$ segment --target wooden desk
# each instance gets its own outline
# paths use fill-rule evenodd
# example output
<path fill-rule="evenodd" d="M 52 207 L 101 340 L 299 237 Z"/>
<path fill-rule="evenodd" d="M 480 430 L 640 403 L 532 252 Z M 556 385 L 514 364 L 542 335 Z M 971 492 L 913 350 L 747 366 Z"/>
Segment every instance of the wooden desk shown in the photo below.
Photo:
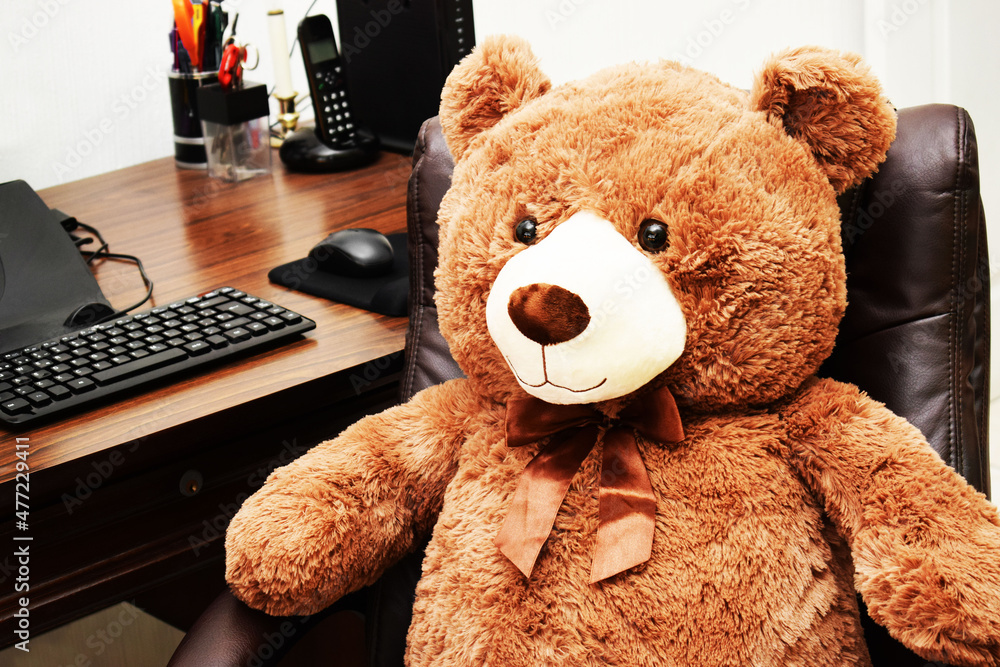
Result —
<path fill-rule="evenodd" d="M 0 646 L 13 644 L 17 597 L 29 597 L 31 636 L 118 601 L 136 599 L 178 624 L 204 607 L 206 587 L 221 588 L 222 540 L 226 524 L 244 498 L 259 486 L 268 473 L 365 414 L 392 403 L 396 388 L 407 319 L 382 316 L 271 285 L 265 276 L 271 267 L 306 256 L 310 248 L 336 227 L 366 226 L 389 232 L 404 230 L 409 158 L 385 153 L 375 165 L 339 175 L 288 174 L 275 156 L 274 176 L 231 185 L 207 178 L 204 173 L 175 169 L 172 158 L 160 160 L 41 191 L 44 202 L 98 228 L 116 252 L 139 255 L 155 285 L 154 298 L 143 310 L 229 284 L 315 319 L 318 328 L 293 342 L 160 385 L 120 401 L 25 431 L 0 430 Z M 146 293 L 134 265 L 106 261 L 95 272 L 112 306 L 126 307 Z M 30 439 L 29 530 L 14 530 L 15 437 Z M 19 570 L 13 535 L 30 536 L 29 592 L 14 592 Z M 210 583 L 188 591 L 178 585 L 178 579 L 198 580 Z"/>

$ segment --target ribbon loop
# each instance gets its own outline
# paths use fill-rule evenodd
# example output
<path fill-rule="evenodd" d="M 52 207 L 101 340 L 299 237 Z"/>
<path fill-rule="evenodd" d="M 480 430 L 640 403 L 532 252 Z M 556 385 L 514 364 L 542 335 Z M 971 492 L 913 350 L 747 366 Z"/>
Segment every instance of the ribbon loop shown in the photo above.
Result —
<path fill-rule="evenodd" d="M 553 436 L 552 440 L 529 462 L 522 473 L 507 516 L 495 542 L 500 550 L 525 576 L 529 576 L 554 523 L 575 474 L 597 441 L 601 426 L 607 423 L 605 416 L 590 405 L 553 405 L 535 398 L 511 400 L 507 407 L 506 434 L 508 447 L 522 446 Z M 591 573 L 591 584 L 605 579 L 644 562 L 650 558 L 655 525 L 655 497 L 635 437 L 636 432 L 651 440 L 662 442 L 679 442 L 684 436 L 676 404 L 668 389 L 664 388 L 640 398 L 626 407 L 605 433 L 599 494 L 599 524 Z"/>

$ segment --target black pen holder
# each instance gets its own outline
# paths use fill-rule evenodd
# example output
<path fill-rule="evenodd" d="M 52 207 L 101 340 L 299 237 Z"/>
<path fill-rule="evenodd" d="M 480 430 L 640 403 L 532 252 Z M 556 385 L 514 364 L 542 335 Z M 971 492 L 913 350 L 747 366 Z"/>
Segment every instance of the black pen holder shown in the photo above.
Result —
<path fill-rule="evenodd" d="M 216 83 L 218 79 L 217 72 L 187 72 L 171 71 L 168 75 L 168 80 L 172 111 L 174 134 L 175 160 L 177 167 L 192 169 L 205 169 L 208 165 L 196 91 L 202 86 Z"/>

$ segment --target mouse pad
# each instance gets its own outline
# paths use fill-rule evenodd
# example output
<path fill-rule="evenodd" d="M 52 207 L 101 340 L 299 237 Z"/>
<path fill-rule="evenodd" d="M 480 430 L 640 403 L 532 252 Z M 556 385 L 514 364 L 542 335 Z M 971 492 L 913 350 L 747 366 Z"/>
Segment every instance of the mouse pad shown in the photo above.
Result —
<path fill-rule="evenodd" d="M 343 276 L 320 270 L 316 262 L 308 257 L 276 267 L 269 272 L 268 278 L 273 283 L 312 295 L 321 297 L 390 316 L 405 316 L 407 312 L 409 277 L 409 268 L 406 233 L 386 235 L 393 248 L 394 267 L 388 274 L 374 278 L 362 278 Z"/>

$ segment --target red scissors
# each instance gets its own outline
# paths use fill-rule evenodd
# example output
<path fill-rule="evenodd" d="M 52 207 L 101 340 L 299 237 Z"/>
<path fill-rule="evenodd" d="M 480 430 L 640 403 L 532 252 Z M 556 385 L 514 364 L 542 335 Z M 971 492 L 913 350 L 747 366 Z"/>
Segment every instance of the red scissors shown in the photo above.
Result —
<path fill-rule="evenodd" d="M 259 53 L 256 48 L 251 45 L 237 45 L 231 36 L 226 42 L 222 56 L 218 79 L 224 90 L 239 89 L 242 85 L 242 75 L 244 69 L 251 70 L 255 69 L 259 62 Z M 247 59 L 251 48 L 255 56 L 253 65 L 247 65 Z"/>

